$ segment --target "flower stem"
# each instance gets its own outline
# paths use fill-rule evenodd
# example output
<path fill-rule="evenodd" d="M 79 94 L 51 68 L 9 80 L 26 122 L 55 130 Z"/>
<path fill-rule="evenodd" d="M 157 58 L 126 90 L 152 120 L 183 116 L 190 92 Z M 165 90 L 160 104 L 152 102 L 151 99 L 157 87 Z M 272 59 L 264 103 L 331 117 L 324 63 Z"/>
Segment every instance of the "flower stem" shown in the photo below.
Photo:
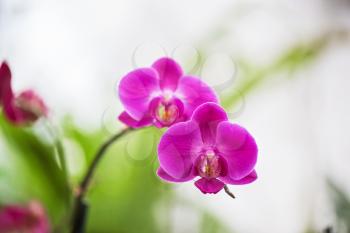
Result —
<path fill-rule="evenodd" d="M 79 186 L 75 202 L 75 206 L 73 211 L 72 224 L 73 224 L 71 233 L 83 233 L 84 231 L 85 222 L 88 209 L 88 205 L 84 199 L 88 189 L 91 180 L 97 167 L 103 156 L 109 147 L 117 140 L 134 129 L 131 128 L 127 128 L 112 136 L 111 138 L 101 145 L 87 171 L 87 172 Z"/>
<path fill-rule="evenodd" d="M 235 195 L 230 191 L 227 185 L 224 186 L 224 191 L 231 197 L 234 199 L 235 199 Z"/>

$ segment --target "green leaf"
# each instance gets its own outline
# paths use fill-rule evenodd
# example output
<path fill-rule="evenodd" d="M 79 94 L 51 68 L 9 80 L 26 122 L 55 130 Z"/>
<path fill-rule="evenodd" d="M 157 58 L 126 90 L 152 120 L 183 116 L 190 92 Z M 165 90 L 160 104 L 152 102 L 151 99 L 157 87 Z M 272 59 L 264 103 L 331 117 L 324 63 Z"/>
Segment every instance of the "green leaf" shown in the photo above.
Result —
<path fill-rule="evenodd" d="M 65 180 L 61 170 L 58 165 L 55 156 L 55 150 L 53 146 L 45 143 L 32 131 L 30 127 L 23 127 L 15 126 L 10 123 L 0 114 L 0 130 L 6 146 L 6 154 L 2 156 L 7 164 L 0 186 L 0 202 L 4 203 L 13 202 L 26 202 L 33 199 L 37 199 L 43 202 L 54 224 L 60 222 L 62 217 L 66 214 L 70 203 L 71 193 L 67 181 Z"/>
<path fill-rule="evenodd" d="M 156 159 L 156 148 L 159 138 L 158 129 L 150 128 L 131 133 L 110 148 L 99 167 L 89 194 L 91 205 L 88 228 L 88 232 L 109 232 L 112 228 L 117 232 L 140 233 L 155 232 L 162 232 L 159 227 L 154 214 L 155 208 L 162 199 L 163 192 L 162 187 L 165 185 L 157 178 L 153 168 L 153 163 Z M 147 152 L 147 156 L 143 155 Z"/>
<path fill-rule="evenodd" d="M 88 195 L 89 210 L 88 213 L 87 232 L 105 232 L 152 233 L 163 232 L 155 216 L 155 208 L 163 199 L 165 184 L 159 180 L 155 173 L 154 164 L 157 160 L 156 155 L 156 149 L 161 133 L 158 129 L 152 128 L 145 128 L 130 133 L 111 146 L 98 166 L 90 187 Z M 89 164 L 102 143 L 110 136 L 105 132 L 101 130 L 87 132 L 75 126 L 72 121 L 67 120 L 64 127 L 66 136 L 80 146 L 83 151 Z"/>
<path fill-rule="evenodd" d="M 231 232 L 232 233 L 232 231 L 229 231 L 227 227 L 214 215 L 211 214 L 207 212 L 204 212 L 202 215 L 200 230 L 199 232 L 204 233 L 227 233 Z"/>
<path fill-rule="evenodd" d="M 343 232 L 350 232 L 350 197 L 338 186 L 332 181 L 328 179 L 328 186 L 334 205 L 335 212 L 337 216 L 339 222 L 339 226 L 342 227 L 347 228 L 342 231 Z"/>
<path fill-rule="evenodd" d="M 229 108 L 235 105 L 241 98 L 243 96 L 249 93 L 253 90 L 260 86 L 264 83 L 271 78 L 275 77 L 276 74 L 283 72 L 291 73 L 296 71 L 313 61 L 318 57 L 332 38 L 331 38 L 326 34 L 308 43 L 299 44 L 286 51 L 282 56 L 277 59 L 272 63 L 264 67 L 254 67 L 249 65 L 244 61 L 238 61 L 238 65 L 240 69 L 244 71 L 240 82 L 233 88 L 235 88 L 233 93 L 232 89 L 228 94 L 222 96 L 222 104 L 224 108 Z"/>

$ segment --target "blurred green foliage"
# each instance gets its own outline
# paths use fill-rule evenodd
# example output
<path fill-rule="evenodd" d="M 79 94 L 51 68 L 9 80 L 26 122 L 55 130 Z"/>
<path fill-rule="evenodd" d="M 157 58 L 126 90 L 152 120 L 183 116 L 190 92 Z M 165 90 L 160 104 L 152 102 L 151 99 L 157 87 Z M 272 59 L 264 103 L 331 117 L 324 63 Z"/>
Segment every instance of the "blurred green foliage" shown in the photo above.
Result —
<path fill-rule="evenodd" d="M 222 222 L 218 221 L 218 220 L 214 215 L 207 213 L 204 212 L 202 215 L 201 222 L 201 227 L 199 232 L 202 233 L 227 233 L 231 232 L 232 233 L 232 231 L 229 231 L 227 227 L 222 224 Z"/>
<path fill-rule="evenodd" d="M 162 132 L 155 128 L 146 128 L 132 133 L 116 143 L 109 149 L 98 168 L 87 197 L 90 208 L 88 214 L 87 232 L 92 233 L 146 233 L 169 232 L 171 225 L 170 217 L 171 209 L 169 203 L 177 205 L 171 185 L 161 182 L 155 174 L 158 163 L 156 157 L 156 148 Z M 44 135 L 37 134 L 31 127 L 18 127 L 10 125 L 1 115 L 0 130 L 6 146 L 2 160 L 7 162 L 0 166 L 0 202 L 3 206 L 9 203 L 25 203 L 33 199 L 40 200 L 45 206 L 50 216 L 52 223 L 55 232 L 66 232 L 71 209 L 73 188 L 81 178 L 70 176 L 70 181 L 64 180 L 65 176 L 59 166 L 55 153 L 55 144 L 50 145 Z M 77 127 L 72 120 L 65 120 L 63 130 L 64 138 L 74 144 L 80 150 L 71 150 L 66 147 L 66 157 L 75 156 L 75 151 L 80 151 L 85 160 L 89 164 L 98 148 L 109 135 L 102 130 L 92 131 L 86 131 Z M 220 229 L 221 223 L 216 217 L 198 210 L 198 216 L 206 220 L 202 222 L 202 229 Z M 86 166 L 81 174 L 85 174 Z"/>
<path fill-rule="evenodd" d="M 272 63 L 263 67 L 256 67 L 252 66 L 247 62 L 243 60 L 238 60 L 237 62 L 241 72 L 242 73 L 240 78 L 233 88 L 234 92 L 225 93 L 222 97 L 222 105 L 226 108 L 231 108 L 240 100 L 242 96 L 245 96 L 260 86 L 266 81 L 274 77 L 279 73 L 287 73 L 291 74 L 299 70 L 316 59 L 325 48 L 327 44 L 331 41 L 332 37 L 327 34 L 306 43 L 299 44 L 289 49 Z"/>
<path fill-rule="evenodd" d="M 339 232 L 350 233 L 350 197 L 346 194 L 347 193 L 343 190 L 332 181 L 328 179 L 328 186 L 331 196 L 338 223 L 338 230 Z"/>
<path fill-rule="evenodd" d="M 5 153 L 1 155 L 2 159 L 1 169 L 0 196 L 0 204 L 4 205 L 5 203 L 19 202 L 23 203 L 35 199 L 41 200 L 45 205 L 54 224 L 59 223 L 64 215 L 68 211 L 71 198 L 71 193 L 67 181 L 64 177 L 62 172 L 57 163 L 54 147 L 46 143 L 31 130 L 29 128 L 17 127 L 7 122 L 1 114 L 0 117 L 0 129 L 1 137 L 6 144 Z"/>

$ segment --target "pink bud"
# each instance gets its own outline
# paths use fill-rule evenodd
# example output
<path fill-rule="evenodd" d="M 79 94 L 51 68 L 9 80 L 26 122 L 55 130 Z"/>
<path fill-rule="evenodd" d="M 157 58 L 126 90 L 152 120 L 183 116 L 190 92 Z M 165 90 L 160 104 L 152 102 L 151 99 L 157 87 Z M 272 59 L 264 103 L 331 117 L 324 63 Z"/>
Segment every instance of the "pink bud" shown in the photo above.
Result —
<path fill-rule="evenodd" d="M 30 90 L 28 90 L 21 92 L 14 100 L 14 105 L 20 110 L 21 110 L 23 118 L 27 120 L 32 122 L 43 116 L 47 116 L 48 114 L 48 110 L 44 102 L 34 91 Z"/>
<path fill-rule="evenodd" d="M 45 211 L 40 203 L 36 201 L 31 201 L 27 206 L 13 205 L 4 206 L 3 208 L 0 208 L 0 232 L 3 233 L 21 232 L 22 233 L 49 233 L 50 229 L 49 222 Z"/>
<path fill-rule="evenodd" d="M 6 118 L 11 122 L 17 125 L 29 124 L 34 122 L 40 118 L 40 117 L 47 116 L 48 110 L 43 100 L 32 90 L 27 90 L 22 92 L 16 96 L 13 92 L 11 85 L 11 72 L 6 62 L 4 62 L 0 68 L 0 103 L 3 107 L 3 111 Z"/>

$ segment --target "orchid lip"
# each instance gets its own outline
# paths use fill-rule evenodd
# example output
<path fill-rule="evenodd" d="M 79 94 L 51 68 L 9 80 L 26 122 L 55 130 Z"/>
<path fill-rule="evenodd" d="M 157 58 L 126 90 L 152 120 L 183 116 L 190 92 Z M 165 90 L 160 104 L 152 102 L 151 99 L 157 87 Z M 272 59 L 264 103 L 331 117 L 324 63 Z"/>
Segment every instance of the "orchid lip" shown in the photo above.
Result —
<path fill-rule="evenodd" d="M 164 91 L 161 95 L 156 98 L 153 99 L 150 104 L 150 110 L 152 113 L 154 120 L 154 124 L 158 127 L 166 127 L 170 126 L 178 121 L 181 117 L 182 116 L 184 107 L 182 101 L 177 98 L 174 96 L 172 91 Z"/>
<path fill-rule="evenodd" d="M 173 124 L 177 119 L 179 115 L 179 108 L 174 104 L 173 103 L 161 102 L 157 107 L 155 111 L 155 117 L 157 121 L 163 125 L 167 126 Z"/>
<path fill-rule="evenodd" d="M 220 159 L 220 158 L 214 150 L 210 149 L 206 150 L 198 157 L 196 165 L 197 170 L 199 175 L 204 178 L 211 179 L 216 178 L 220 176 L 222 172 L 222 165 Z"/>

